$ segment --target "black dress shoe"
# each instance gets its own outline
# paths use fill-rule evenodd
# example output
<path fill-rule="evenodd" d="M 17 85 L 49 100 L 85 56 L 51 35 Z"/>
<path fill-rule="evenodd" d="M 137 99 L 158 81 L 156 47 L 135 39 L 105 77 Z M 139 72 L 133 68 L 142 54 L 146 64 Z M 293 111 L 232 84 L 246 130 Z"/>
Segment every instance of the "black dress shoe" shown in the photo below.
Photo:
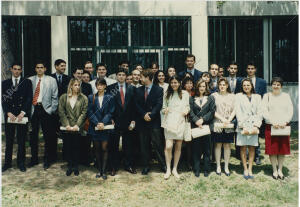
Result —
<path fill-rule="evenodd" d="M 161 167 L 162 172 L 165 173 L 167 172 L 167 167 L 164 165 L 165 166 Z"/>
<path fill-rule="evenodd" d="M 229 177 L 230 176 L 230 172 L 228 173 L 225 172 L 225 175 Z"/>
<path fill-rule="evenodd" d="M 150 169 L 148 168 L 144 168 L 141 173 L 143 175 L 147 175 L 149 173 Z"/>
<path fill-rule="evenodd" d="M 208 177 L 209 176 L 209 172 L 205 171 L 204 172 L 204 177 Z"/>
<path fill-rule="evenodd" d="M 28 164 L 28 168 L 34 167 L 34 166 L 39 164 L 38 161 L 32 161 Z"/>
<path fill-rule="evenodd" d="M 104 172 L 102 176 L 103 180 L 106 180 L 107 178 L 106 172 L 105 174 Z"/>
<path fill-rule="evenodd" d="M 132 174 L 136 174 L 137 173 L 135 169 L 131 167 L 127 167 L 129 168 L 125 168 L 125 170 Z"/>
<path fill-rule="evenodd" d="M 48 162 L 44 162 L 43 168 L 45 169 L 43 170 L 47 170 L 50 166 L 50 163 Z"/>
<path fill-rule="evenodd" d="M 20 165 L 19 168 L 20 171 L 22 172 L 26 172 L 26 167 L 24 165 Z"/>
<path fill-rule="evenodd" d="M 258 156 L 255 160 L 256 165 L 261 165 L 261 162 L 259 157 Z"/>
<path fill-rule="evenodd" d="M 199 171 L 195 171 L 194 174 L 197 178 L 198 177 L 200 176 L 200 172 Z"/>
<path fill-rule="evenodd" d="M 74 175 L 77 176 L 79 175 L 79 170 L 77 169 L 72 170 L 74 171 Z"/>
<path fill-rule="evenodd" d="M 116 171 L 117 170 L 113 169 L 111 171 L 111 176 L 115 176 L 116 175 Z"/>
<path fill-rule="evenodd" d="M 102 176 L 100 172 L 96 174 L 96 178 L 100 178 Z"/>
<path fill-rule="evenodd" d="M 285 177 L 283 176 L 278 175 L 278 178 L 282 180 L 284 180 Z"/>
<path fill-rule="evenodd" d="M 4 164 L 2 168 L 2 172 L 4 172 L 13 166 L 6 164 Z"/>
<path fill-rule="evenodd" d="M 72 169 L 68 169 L 66 172 L 66 176 L 70 176 L 72 173 Z"/>

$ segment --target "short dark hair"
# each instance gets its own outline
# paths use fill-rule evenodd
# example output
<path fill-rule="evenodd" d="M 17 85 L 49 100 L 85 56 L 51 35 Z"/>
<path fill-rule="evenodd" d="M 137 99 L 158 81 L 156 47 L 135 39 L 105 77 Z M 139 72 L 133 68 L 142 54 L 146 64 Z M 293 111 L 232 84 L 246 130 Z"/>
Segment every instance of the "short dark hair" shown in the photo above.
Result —
<path fill-rule="evenodd" d="M 159 66 L 157 61 L 153 61 L 150 66 L 151 70 L 154 64 L 155 65 L 158 67 L 159 67 Z"/>
<path fill-rule="evenodd" d="M 148 69 L 143 70 L 141 74 L 142 75 L 145 77 L 148 77 L 150 81 L 152 81 L 154 76 L 154 75 L 151 69 L 148 68 Z"/>
<path fill-rule="evenodd" d="M 191 54 L 189 54 L 186 56 L 186 60 L 188 58 L 193 58 L 195 62 L 196 60 L 196 59 L 195 55 Z"/>
<path fill-rule="evenodd" d="M 65 63 L 66 65 L 66 61 L 62 59 L 59 59 L 55 60 L 54 64 L 55 66 L 59 66 L 61 63 Z"/>
<path fill-rule="evenodd" d="M 254 62 L 255 61 L 249 61 L 247 65 L 248 68 L 249 65 L 253 65 L 255 69 L 256 67 L 256 66 Z"/>
<path fill-rule="evenodd" d="M 227 86 L 228 86 L 227 91 L 229 93 L 231 93 L 231 91 L 229 83 L 227 79 L 227 78 L 222 77 L 222 78 L 219 79 L 217 83 L 217 86 L 219 90 L 219 86 L 222 81 L 224 81 Z"/>
<path fill-rule="evenodd" d="M 107 86 L 106 80 L 103 78 L 97 78 L 95 82 L 95 86 L 97 87 L 97 85 L 106 85 Z"/>
<path fill-rule="evenodd" d="M 241 90 L 243 94 L 246 94 L 243 89 L 243 83 L 246 81 L 250 82 L 252 88 L 251 89 L 251 94 L 254 94 L 255 92 L 254 86 L 251 78 L 244 78 L 241 83 Z"/>
<path fill-rule="evenodd" d="M 192 79 L 194 79 L 194 75 L 193 77 L 192 73 L 188 72 L 185 72 L 182 78 L 183 78 L 183 79 L 187 77 L 188 74 L 191 78 Z"/>
<path fill-rule="evenodd" d="M 74 74 L 78 71 L 76 70 L 83 70 L 83 69 L 79 67 L 75 67 L 72 71 L 72 74 Z"/>
<path fill-rule="evenodd" d="M 46 65 L 45 61 L 41 60 L 37 60 L 36 62 L 35 60 L 35 66 L 36 68 L 37 64 L 43 64 L 44 67 L 46 67 Z"/>
<path fill-rule="evenodd" d="M 129 66 L 129 61 L 125 60 L 122 60 L 119 64 L 120 67 L 122 64 L 128 64 Z"/>
<path fill-rule="evenodd" d="M 22 64 L 18 62 L 14 62 L 11 64 L 11 68 L 13 68 L 13 66 L 20 66 L 22 69 Z"/>
<path fill-rule="evenodd" d="M 125 68 L 121 67 L 121 69 L 120 67 L 116 73 L 117 76 L 118 74 L 119 73 L 125 73 L 126 76 L 128 76 L 127 70 Z"/>
<path fill-rule="evenodd" d="M 232 62 L 231 60 L 228 66 L 229 68 L 230 65 L 234 65 L 238 66 L 238 64 L 233 60 Z"/>
<path fill-rule="evenodd" d="M 90 61 L 86 61 L 84 65 L 84 68 L 86 64 L 94 64 Z"/>
<path fill-rule="evenodd" d="M 216 63 L 211 63 L 209 69 L 210 71 L 211 69 L 212 64 L 213 65 L 217 65 L 218 69 L 219 68 L 221 67 Z"/>
<path fill-rule="evenodd" d="M 83 71 L 82 75 L 87 74 L 89 75 L 90 81 L 91 79 L 91 74 L 87 71 Z"/>
<path fill-rule="evenodd" d="M 104 63 L 99 63 L 96 65 L 96 69 L 97 71 L 98 67 L 102 66 L 105 67 L 106 71 L 107 69 L 107 65 Z"/>
<path fill-rule="evenodd" d="M 274 82 L 278 82 L 282 85 L 280 86 L 283 86 L 283 79 L 280 77 L 273 77 L 271 81 L 271 86 Z"/>

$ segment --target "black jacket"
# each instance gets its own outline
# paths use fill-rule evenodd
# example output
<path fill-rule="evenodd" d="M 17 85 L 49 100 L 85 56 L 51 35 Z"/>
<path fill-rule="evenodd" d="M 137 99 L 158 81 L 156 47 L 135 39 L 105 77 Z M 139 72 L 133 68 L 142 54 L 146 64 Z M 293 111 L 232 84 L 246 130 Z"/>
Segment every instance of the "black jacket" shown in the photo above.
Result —
<path fill-rule="evenodd" d="M 67 91 L 67 90 L 69 82 L 71 78 L 68 76 L 64 74 L 62 74 L 62 84 L 59 84 L 56 74 L 57 73 L 54 73 L 50 75 L 54 78 L 55 78 L 56 82 L 57 80 L 58 92 L 58 97 L 59 99 L 61 95 L 68 92 Z"/>
<path fill-rule="evenodd" d="M 92 94 L 93 94 L 92 88 L 90 84 L 89 83 L 81 82 L 81 93 L 82 93 L 87 97 Z"/>
<path fill-rule="evenodd" d="M 24 111 L 26 117 L 30 117 L 31 113 L 32 100 L 33 98 L 32 85 L 31 81 L 27 79 L 21 78 L 18 84 L 18 87 L 15 88 L 13 85 L 12 79 L 9 79 L 2 81 L 2 105 L 5 119 L 5 123 L 7 120 L 7 113 L 10 112 L 16 116 L 18 116 L 22 110 L 23 111 Z"/>

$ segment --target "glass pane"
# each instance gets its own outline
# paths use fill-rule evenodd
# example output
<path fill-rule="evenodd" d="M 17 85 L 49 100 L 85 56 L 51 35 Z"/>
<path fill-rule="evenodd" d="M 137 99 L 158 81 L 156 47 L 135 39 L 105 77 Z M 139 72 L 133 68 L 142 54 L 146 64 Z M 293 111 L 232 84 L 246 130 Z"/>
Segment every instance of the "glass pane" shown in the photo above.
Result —
<path fill-rule="evenodd" d="M 99 22 L 99 38 L 100 46 L 127 46 L 128 44 L 128 20 L 124 19 L 125 20 L 115 19 L 100 19 Z"/>
<path fill-rule="evenodd" d="M 131 21 L 131 27 L 132 45 L 135 46 L 160 46 L 160 20 L 139 19 L 138 19 L 139 20 L 135 19 Z"/>
<path fill-rule="evenodd" d="M 96 45 L 95 30 L 95 21 L 92 19 L 72 19 L 69 21 L 70 27 L 70 33 L 71 43 L 71 47 L 78 46 L 94 46 Z"/>
<path fill-rule="evenodd" d="M 107 71 L 108 75 L 113 73 L 117 72 L 119 63 L 124 60 L 127 60 L 127 53 L 101 53 L 101 62 L 106 64 L 107 66 Z"/>
<path fill-rule="evenodd" d="M 236 21 L 236 33 L 237 38 L 236 42 L 237 60 L 239 67 L 238 76 L 246 76 L 246 68 L 249 61 L 254 61 L 257 69 L 256 76 L 264 79 L 263 74 L 264 69 L 263 66 L 263 26 L 262 19 L 242 19 Z"/>
<path fill-rule="evenodd" d="M 132 56 L 132 60 L 131 58 L 132 65 L 140 64 L 144 66 L 144 68 L 150 68 L 151 63 L 155 61 L 160 65 L 159 61 L 158 60 L 158 53 L 133 53 Z"/>
<path fill-rule="evenodd" d="M 168 57 L 168 63 L 165 59 L 166 66 L 165 69 L 166 71 L 168 67 L 172 65 L 175 67 L 176 71 L 177 74 L 182 71 L 185 70 L 186 67 L 185 62 L 185 58 L 188 54 L 188 51 L 169 51 L 168 54 L 167 59 Z"/>
<path fill-rule="evenodd" d="M 188 19 L 168 19 L 163 21 L 163 39 L 164 45 L 177 47 L 179 46 L 188 47 L 188 37 L 189 33 L 188 30 L 190 22 L 190 18 L 186 18 Z"/>
<path fill-rule="evenodd" d="M 70 64 L 71 66 L 69 74 L 70 75 L 72 74 L 72 70 L 76 68 L 76 67 L 84 69 L 84 64 L 88 61 L 95 63 L 94 59 L 93 59 L 95 56 L 93 51 L 71 51 L 71 55 Z M 94 65 L 94 69 L 95 68 L 95 64 L 92 65 Z M 94 70 L 94 75 L 95 73 L 95 69 Z"/>
<path fill-rule="evenodd" d="M 291 82 L 298 82 L 298 17 L 289 17 L 291 18 L 277 19 L 272 19 L 272 32 L 273 60 L 272 64 L 273 68 L 273 77 L 278 76 L 282 77 L 284 81 Z"/>
<path fill-rule="evenodd" d="M 47 69 L 45 73 L 50 75 L 52 66 L 51 63 L 51 28 L 50 17 L 46 17 L 44 18 L 25 18 L 23 23 L 24 39 L 24 68 L 25 76 L 35 75 L 35 64 L 37 60 L 45 61 Z"/>
<path fill-rule="evenodd" d="M 230 61 L 234 60 L 234 24 L 233 19 L 209 19 L 209 64 L 216 63 L 223 66 L 227 66 L 230 62 Z"/>

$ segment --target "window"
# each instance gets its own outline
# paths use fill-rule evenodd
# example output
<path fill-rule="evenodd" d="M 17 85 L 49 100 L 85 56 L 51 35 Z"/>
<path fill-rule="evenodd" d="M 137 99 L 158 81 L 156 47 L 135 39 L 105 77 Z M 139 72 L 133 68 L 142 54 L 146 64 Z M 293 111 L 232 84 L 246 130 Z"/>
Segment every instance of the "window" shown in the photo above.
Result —
<path fill-rule="evenodd" d="M 83 68 L 83 63 L 88 60 L 93 61 L 94 65 L 102 61 L 108 65 L 108 74 L 114 73 L 117 69 L 119 62 L 123 60 L 129 60 L 131 70 L 136 64 L 141 64 L 146 68 L 150 66 L 151 62 L 158 61 L 160 68 L 166 70 L 169 65 L 174 65 L 178 72 L 184 69 L 184 56 L 188 54 L 191 50 L 190 33 L 190 17 L 132 17 L 128 18 L 114 17 L 85 18 L 69 17 L 69 53 L 70 51 L 69 60 L 72 69 L 80 64 Z"/>
<path fill-rule="evenodd" d="M 4 35 L 1 37 L 7 39 L 7 41 L 1 41 L 6 43 L 4 48 L 2 44 L 2 46 L 5 52 L 3 54 L 9 67 L 14 61 L 21 62 L 23 67 L 23 76 L 27 77 L 31 76 L 35 74 L 34 65 L 36 60 L 41 60 L 46 62 L 48 69 L 45 74 L 50 74 L 51 72 L 50 68 L 51 56 L 51 28 L 50 17 L 16 17 L 2 16 L 2 31 Z"/>

